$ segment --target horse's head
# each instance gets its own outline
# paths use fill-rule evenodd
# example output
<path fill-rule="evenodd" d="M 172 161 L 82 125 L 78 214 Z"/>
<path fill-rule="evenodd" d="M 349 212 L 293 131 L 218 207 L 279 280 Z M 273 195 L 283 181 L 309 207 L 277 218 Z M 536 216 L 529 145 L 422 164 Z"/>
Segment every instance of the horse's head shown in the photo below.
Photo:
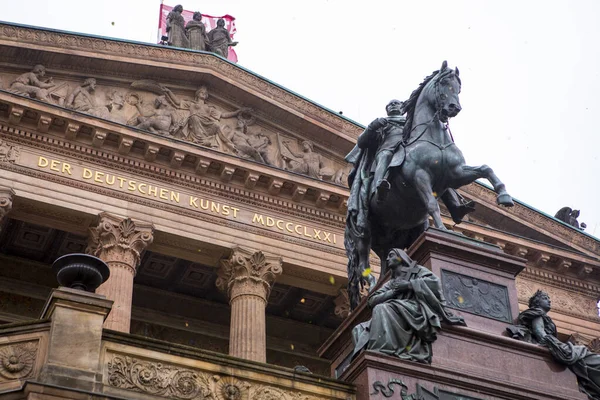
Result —
<path fill-rule="evenodd" d="M 459 95 L 461 88 L 461 82 L 459 76 L 459 72 L 458 68 L 453 69 L 449 68 L 446 61 L 444 61 L 441 68 L 435 77 L 431 80 L 429 89 L 430 97 L 430 103 L 436 111 L 441 122 L 447 122 L 449 118 L 455 117 L 461 110 Z"/>

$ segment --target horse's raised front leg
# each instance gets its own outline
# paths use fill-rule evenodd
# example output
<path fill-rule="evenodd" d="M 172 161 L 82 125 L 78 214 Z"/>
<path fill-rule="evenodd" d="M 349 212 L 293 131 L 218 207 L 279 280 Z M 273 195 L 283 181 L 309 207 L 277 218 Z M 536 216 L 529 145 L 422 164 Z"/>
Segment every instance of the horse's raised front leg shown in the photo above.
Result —
<path fill-rule="evenodd" d="M 505 185 L 500 180 L 489 166 L 485 165 L 475 167 L 473 166 L 462 165 L 453 171 L 454 172 L 451 186 L 454 188 L 458 188 L 471 183 L 480 178 L 485 178 L 491 183 L 497 195 L 497 204 L 509 207 L 514 206 L 513 200 L 506 190 Z"/>
<path fill-rule="evenodd" d="M 414 176 L 414 184 L 417 190 L 418 195 L 426 206 L 428 214 L 433 218 L 434 226 L 439 229 L 446 230 L 446 228 L 443 224 L 439 207 L 437 200 L 433 193 L 430 176 L 423 170 L 418 170 Z"/>

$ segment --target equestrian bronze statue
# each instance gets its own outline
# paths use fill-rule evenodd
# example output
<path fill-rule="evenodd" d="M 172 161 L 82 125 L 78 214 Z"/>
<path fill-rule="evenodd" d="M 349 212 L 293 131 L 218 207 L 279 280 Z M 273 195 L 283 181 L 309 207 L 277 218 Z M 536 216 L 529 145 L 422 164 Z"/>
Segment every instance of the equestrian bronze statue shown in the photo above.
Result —
<path fill-rule="evenodd" d="M 455 190 L 480 178 L 486 178 L 492 185 L 497 195 L 497 203 L 509 207 L 514 205 L 511 196 L 507 193 L 504 185 L 487 165 L 475 167 L 466 165 L 463 155 L 455 144 L 448 128 L 449 119 L 456 116 L 461 110 L 459 99 L 461 84 L 458 69 L 449 69 L 445 60 L 440 70 L 434 72 L 424 80 L 404 103 L 393 99 L 386 108 L 388 118 L 379 118 L 370 123 L 358 139 L 355 147 L 345 159 L 355 166 L 349 176 L 350 193 L 345 235 L 345 245 L 348 258 L 348 290 L 352 308 L 356 307 L 360 299 L 360 289 L 370 277 L 369 256 L 371 248 L 383 261 L 392 248 L 407 249 L 429 225 L 430 216 L 436 229 L 446 229 L 442 221 L 437 199 L 441 199 L 447 207 L 454 221 L 458 224 L 466 214 L 474 210 L 473 203 L 462 198 Z M 381 277 L 386 274 L 386 262 L 381 263 Z"/>

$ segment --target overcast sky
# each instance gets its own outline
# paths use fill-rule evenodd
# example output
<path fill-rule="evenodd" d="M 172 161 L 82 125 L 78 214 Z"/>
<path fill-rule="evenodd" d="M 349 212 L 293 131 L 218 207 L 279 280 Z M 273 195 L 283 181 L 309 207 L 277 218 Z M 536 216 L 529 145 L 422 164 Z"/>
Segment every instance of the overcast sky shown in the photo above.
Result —
<path fill-rule="evenodd" d="M 462 112 L 450 122 L 452 132 L 469 165 L 487 164 L 492 167 L 514 197 L 552 216 L 563 205 L 582 210 L 579 221 L 588 223 L 587 232 L 600 237 L 599 183 L 600 179 L 600 144 L 598 122 L 594 117 L 600 112 L 600 0 L 558 1 L 554 0 L 380 1 L 361 2 L 344 0 L 264 1 L 187 0 L 181 4 L 185 9 L 213 15 L 230 14 L 236 18 L 239 64 L 304 96 L 363 124 L 385 114 L 385 105 L 391 98 L 406 99 L 422 80 L 446 59 L 452 67 L 458 66 L 463 83 L 461 96 Z M 65 0 L 21 0 L 1 9 L 0 20 L 146 42 L 156 42 L 160 0 L 104 0 L 100 2 Z M 173 7 L 177 2 L 165 2 Z"/>

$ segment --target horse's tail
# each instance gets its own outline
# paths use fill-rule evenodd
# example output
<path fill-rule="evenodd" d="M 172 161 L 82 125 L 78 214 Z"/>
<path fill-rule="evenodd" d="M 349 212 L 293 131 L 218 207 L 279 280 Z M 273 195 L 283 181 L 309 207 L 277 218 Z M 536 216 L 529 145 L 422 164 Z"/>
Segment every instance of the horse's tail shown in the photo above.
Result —
<path fill-rule="evenodd" d="M 344 244 L 348 260 L 347 268 L 348 282 L 347 290 L 348 292 L 351 310 L 355 309 L 360 302 L 361 298 L 360 293 L 366 282 L 360 263 L 359 249 L 357 243 L 360 240 L 365 240 L 365 232 L 357 226 L 357 222 L 356 213 L 350 213 L 349 211 L 346 221 L 346 225 L 344 239 Z"/>

